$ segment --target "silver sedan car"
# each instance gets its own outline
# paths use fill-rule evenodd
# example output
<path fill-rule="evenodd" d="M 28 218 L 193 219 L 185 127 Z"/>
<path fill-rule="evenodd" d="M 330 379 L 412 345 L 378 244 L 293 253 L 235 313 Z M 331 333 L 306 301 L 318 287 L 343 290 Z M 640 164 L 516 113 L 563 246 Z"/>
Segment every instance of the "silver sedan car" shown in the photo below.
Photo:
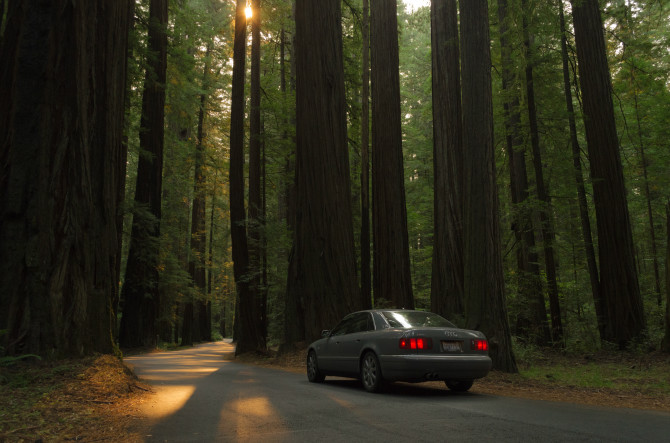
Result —
<path fill-rule="evenodd" d="M 462 392 L 469 390 L 474 380 L 486 376 L 491 368 L 492 362 L 488 354 L 488 342 L 484 334 L 478 331 L 461 329 L 439 315 L 430 312 L 411 310 L 393 310 L 377 309 L 350 313 L 334 329 L 322 331 L 322 338 L 309 345 L 307 357 L 307 374 L 309 382 L 322 382 L 327 375 L 359 378 L 368 392 L 376 392 L 381 390 L 385 382 L 399 381 L 414 382 L 441 380 L 452 390 Z"/>

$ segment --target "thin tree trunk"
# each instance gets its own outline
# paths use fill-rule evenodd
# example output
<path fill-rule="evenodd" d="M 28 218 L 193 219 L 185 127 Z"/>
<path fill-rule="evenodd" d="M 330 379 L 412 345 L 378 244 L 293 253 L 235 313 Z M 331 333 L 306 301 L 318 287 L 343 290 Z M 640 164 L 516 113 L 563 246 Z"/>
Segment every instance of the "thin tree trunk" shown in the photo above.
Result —
<path fill-rule="evenodd" d="M 128 146 L 128 134 L 130 130 L 129 120 L 125 116 L 130 116 L 131 106 L 131 102 L 130 98 L 132 91 L 132 81 L 126 73 L 126 85 L 124 103 L 124 132 L 121 148 L 121 161 L 119 165 L 119 184 L 117 200 L 117 230 L 118 234 L 117 243 L 117 261 L 116 265 L 117 273 L 116 282 L 121 281 L 124 222 L 126 211 L 124 207 L 126 199 L 126 181 Z M 118 317 L 119 313 L 120 291 L 116 290 L 111 303 L 112 309 L 113 337 L 117 338 L 119 334 L 119 326 Z M 135 0 L 129 0 L 128 13 L 128 33 L 134 32 L 135 5 Z M 130 44 L 126 43 L 126 61 L 134 54 Z"/>
<path fill-rule="evenodd" d="M 662 341 L 661 348 L 665 353 L 670 353 L 670 240 L 666 249 L 665 281 L 666 287 L 666 301 L 665 324 L 665 335 Z M 670 239 L 670 200 L 666 205 L 666 238 Z"/>
<path fill-rule="evenodd" d="M 657 245 L 654 220 L 651 201 L 651 195 L 648 177 L 647 162 L 645 152 L 645 148 L 642 133 L 641 120 L 639 112 L 638 99 L 638 87 L 635 83 L 634 73 L 633 72 L 632 86 L 634 97 L 634 102 L 638 132 L 640 159 L 644 182 L 644 190 L 649 224 L 650 236 L 654 274 L 654 288 L 657 295 L 657 303 L 659 307 L 662 305 L 659 265 L 657 253 Z"/>
<path fill-rule="evenodd" d="M 529 187 L 526 163 L 526 152 L 521 131 L 521 121 L 518 84 L 518 79 L 514 72 L 514 65 L 511 57 L 510 26 L 511 16 L 508 12 L 508 0 L 498 0 L 498 9 L 502 67 L 502 86 L 506 98 L 503 104 L 505 119 L 506 143 L 509 160 L 511 197 L 513 212 L 512 226 L 517 244 L 516 251 L 518 272 L 517 277 L 519 297 L 526 302 L 530 309 L 523 309 L 517 316 L 515 327 L 518 335 L 543 345 L 549 342 L 550 335 L 544 299 L 544 290 L 541 279 L 537 253 L 535 251 L 535 233 L 533 228 L 531 212 L 528 208 Z"/>
<path fill-rule="evenodd" d="M 254 299 L 251 307 L 254 320 L 252 325 L 256 330 L 254 336 L 259 338 L 260 342 L 253 344 L 258 351 L 266 350 L 265 337 L 263 333 L 264 327 L 262 323 L 264 316 L 263 311 L 261 284 L 261 216 L 262 206 L 261 183 L 261 114 L 260 103 L 261 99 L 260 88 L 260 19 L 261 9 L 260 0 L 252 0 L 252 6 L 253 14 L 251 22 L 252 41 L 251 46 L 250 101 L 249 124 L 250 132 L 249 155 L 249 195 L 248 218 L 249 258 L 249 283 Z"/>
<path fill-rule="evenodd" d="M 552 334 L 552 340 L 556 343 L 562 342 L 563 330 L 561 320 L 555 258 L 553 246 L 555 241 L 552 216 L 550 216 L 551 210 L 551 202 L 547 192 L 544 177 L 541 156 L 535 99 L 533 73 L 532 50 L 530 42 L 530 33 L 528 27 L 528 19 L 529 9 L 527 0 L 521 0 L 523 23 L 524 46 L 526 51 L 525 63 L 527 106 L 529 120 L 531 144 L 533 156 L 533 164 L 535 172 L 536 190 L 539 201 L 543 204 L 539 212 L 541 227 L 547 284 L 551 316 Z M 544 296 L 537 300 L 539 315 L 546 319 L 546 309 L 544 305 Z"/>
<path fill-rule="evenodd" d="M 584 110 L 586 135 L 590 160 L 590 166 L 597 223 L 600 265 L 600 289 L 605 307 L 604 339 L 624 347 L 633 339 L 641 334 L 645 328 L 644 311 L 638 281 L 631 227 L 613 108 L 611 79 L 607 59 L 602 21 L 598 0 L 573 0 L 572 5 L 580 79 Z"/>
<path fill-rule="evenodd" d="M 466 327 L 483 331 L 489 340 L 493 367 L 501 371 L 516 372 L 517 368 L 512 349 L 505 299 L 498 214 L 498 198 L 496 184 L 495 157 L 493 147 L 493 125 L 490 46 L 488 9 L 487 0 L 460 1 L 461 23 L 460 31 L 462 72 L 464 169 L 465 173 L 464 192 L 465 196 L 464 215 L 464 279 Z"/>
<path fill-rule="evenodd" d="M 457 2 L 453 0 L 431 0 L 432 87 L 434 183 L 434 237 L 431 286 L 431 309 L 435 312 L 455 321 L 463 317 L 463 239 L 462 235 L 463 201 L 463 156 L 461 110 L 461 88 L 459 66 L 459 46 L 457 16 Z"/>
<path fill-rule="evenodd" d="M 361 230 L 360 238 L 361 258 L 361 295 L 363 303 L 362 308 L 370 308 L 372 304 L 371 271 L 370 234 L 369 159 L 369 139 L 370 129 L 369 90 L 370 76 L 369 65 L 370 43 L 369 18 L 369 0 L 363 0 L 362 35 L 362 88 L 361 97 L 362 105 L 361 128 Z"/>
<path fill-rule="evenodd" d="M 194 303 L 197 314 L 198 321 L 196 322 L 198 329 L 197 333 L 198 341 L 211 341 L 211 323 L 208 319 L 207 312 L 206 281 L 206 239 L 205 210 L 206 206 L 205 189 L 204 161 L 205 157 L 203 137 L 203 129 L 205 114 L 206 94 L 201 92 L 197 124 L 197 137 L 195 151 L 193 202 L 192 208 L 189 265 L 189 272 L 196 290 L 200 296 Z M 209 64 L 210 44 L 206 50 L 202 84 L 202 90 L 207 90 Z"/>
<path fill-rule="evenodd" d="M 413 309 L 414 303 L 410 267 L 403 164 L 399 77 L 398 33 L 397 24 L 397 9 L 396 0 L 372 0 L 371 10 L 372 146 L 373 248 L 373 290 L 376 302 L 384 299 L 394 307 Z"/>
<path fill-rule="evenodd" d="M 150 4 L 150 17 L 148 35 L 148 47 L 151 55 L 145 76 L 140 129 L 140 149 L 145 154 L 140 156 L 138 167 L 133 222 L 125 278 L 121 296 L 123 308 L 119 339 L 121 347 L 151 346 L 156 345 L 157 323 L 159 309 L 158 272 L 158 260 L 160 236 L 161 198 L 163 163 L 165 100 L 165 90 L 167 63 L 167 0 L 152 0 Z"/>

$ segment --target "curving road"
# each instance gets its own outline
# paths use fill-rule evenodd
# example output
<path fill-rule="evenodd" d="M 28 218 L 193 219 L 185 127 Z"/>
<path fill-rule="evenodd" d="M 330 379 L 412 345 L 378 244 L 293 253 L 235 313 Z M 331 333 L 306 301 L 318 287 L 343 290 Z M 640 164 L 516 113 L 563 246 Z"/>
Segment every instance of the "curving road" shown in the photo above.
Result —
<path fill-rule="evenodd" d="M 531 441 L 554 442 L 580 441 L 587 442 L 670 442 L 670 414 L 626 409 L 616 409 L 484 395 L 475 393 L 457 394 L 416 384 L 393 384 L 382 394 L 368 394 L 356 380 L 329 378 L 322 384 L 309 383 L 305 375 L 224 361 L 223 356 L 235 350 L 230 343 L 216 342 L 197 346 L 191 349 L 129 357 L 123 359 L 139 377 L 153 386 L 157 393 L 143 407 L 143 418 L 138 430 L 148 441 L 186 442 L 230 441 L 253 442 L 434 442 Z"/>

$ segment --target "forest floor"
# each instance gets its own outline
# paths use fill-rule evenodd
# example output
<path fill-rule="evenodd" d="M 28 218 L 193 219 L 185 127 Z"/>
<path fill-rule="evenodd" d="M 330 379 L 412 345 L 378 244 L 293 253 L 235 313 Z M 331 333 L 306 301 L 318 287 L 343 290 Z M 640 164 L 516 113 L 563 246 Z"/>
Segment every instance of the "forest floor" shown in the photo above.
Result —
<path fill-rule="evenodd" d="M 0 442 L 95 441 L 141 441 L 141 437 L 129 432 L 132 423 L 139 419 L 139 406 L 152 396 L 152 388 L 138 379 L 119 359 L 108 354 L 81 360 L 67 360 L 47 362 L 18 362 L 0 367 Z M 484 378 L 475 382 L 472 393 L 508 396 L 621 408 L 643 409 L 670 412 L 670 355 L 657 353 L 638 356 L 622 353 L 606 353 L 575 357 L 552 352 L 535 356 L 533 365 L 520 365 L 520 374 L 507 374 L 494 371 Z M 244 364 L 251 364 L 304 374 L 305 349 L 280 356 L 273 353 L 263 355 L 249 354 L 236 357 L 229 355 L 223 357 Z M 422 384 L 437 389 L 447 389 L 442 382 L 430 382 Z"/>

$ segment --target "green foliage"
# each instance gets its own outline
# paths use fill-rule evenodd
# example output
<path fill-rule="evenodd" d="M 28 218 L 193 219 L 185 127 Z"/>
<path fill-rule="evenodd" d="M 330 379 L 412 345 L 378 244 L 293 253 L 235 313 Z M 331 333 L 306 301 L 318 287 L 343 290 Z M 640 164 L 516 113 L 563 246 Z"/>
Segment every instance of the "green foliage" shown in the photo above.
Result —
<path fill-rule="evenodd" d="M 168 308 L 161 312 L 161 321 L 174 328 L 180 326 L 178 303 L 204 297 L 211 302 L 215 329 L 225 322 L 225 329 L 215 336 L 232 335 L 236 297 L 232 274 L 227 189 L 229 104 L 234 4 L 207 0 L 182 0 L 170 3 L 169 49 L 161 233 L 160 289 Z M 666 149 L 670 133 L 670 55 L 669 10 L 666 2 L 636 0 L 606 3 L 604 12 L 608 50 L 631 224 L 635 241 L 640 284 L 648 324 L 646 336 L 630 346 L 640 353 L 656 346 L 663 333 L 663 303 L 659 307 L 654 266 L 664 270 L 667 244 L 664 206 L 670 195 L 670 150 Z M 510 41 L 516 80 L 511 89 L 519 96 L 523 146 L 529 145 L 521 13 L 527 13 L 531 41 L 535 94 L 545 181 L 551 197 L 550 208 L 530 197 L 520 210 L 535 214 L 542 208 L 552 215 L 556 237 L 554 248 L 558 265 L 559 294 L 565 333 L 562 345 L 568 353 L 590 352 L 602 348 L 598 335 L 578 206 L 563 85 L 557 3 L 529 0 L 527 11 L 520 11 L 518 3 L 510 3 Z M 294 179 L 295 97 L 291 75 L 293 26 L 291 3 L 284 0 L 262 1 L 261 104 L 265 166 L 265 219 L 261 230 L 267 246 L 267 276 L 260 289 L 267 294 L 269 344 L 280 344 L 283 335 L 285 290 L 291 242 L 287 197 Z M 416 307 L 429 308 L 432 266 L 433 190 L 430 7 L 409 11 L 399 6 L 399 44 L 404 167 L 412 278 Z M 500 221 L 509 318 L 512 326 L 530 307 L 518 296 L 515 239 L 511 227 L 513 218 L 504 125 L 501 68 L 497 12 L 495 1 L 491 5 L 492 72 L 494 126 L 500 209 Z M 360 250 L 360 187 L 361 0 L 343 3 L 342 20 L 352 199 L 356 247 Z M 212 255 L 206 258 L 211 275 L 211 293 L 195 292 L 187 268 L 190 256 L 190 231 L 194 158 L 201 93 L 206 96 L 204 127 L 207 241 L 212 241 Z M 146 65 L 146 27 L 148 0 L 137 2 L 135 28 L 132 34 L 129 79 L 127 196 L 134 195 L 143 70 Z M 573 39 L 569 33 L 568 42 L 578 136 L 594 239 L 597 243 L 586 143 L 581 113 Z M 519 339 L 514 344 L 519 361 L 527 365 L 540 360 L 540 351 Z M 124 234 L 128 235 L 131 217 L 139 211 L 127 198 Z M 536 239 L 540 270 L 544 268 L 540 238 Z M 528 154 L 529 183 L 536 181 Z M 280 61 L 283 30 L 285 59 Z M 666 293 L 665 282 L 660 282 L 661 295 Z M 203 76 L 208 65 L 208 82 Z"/>

